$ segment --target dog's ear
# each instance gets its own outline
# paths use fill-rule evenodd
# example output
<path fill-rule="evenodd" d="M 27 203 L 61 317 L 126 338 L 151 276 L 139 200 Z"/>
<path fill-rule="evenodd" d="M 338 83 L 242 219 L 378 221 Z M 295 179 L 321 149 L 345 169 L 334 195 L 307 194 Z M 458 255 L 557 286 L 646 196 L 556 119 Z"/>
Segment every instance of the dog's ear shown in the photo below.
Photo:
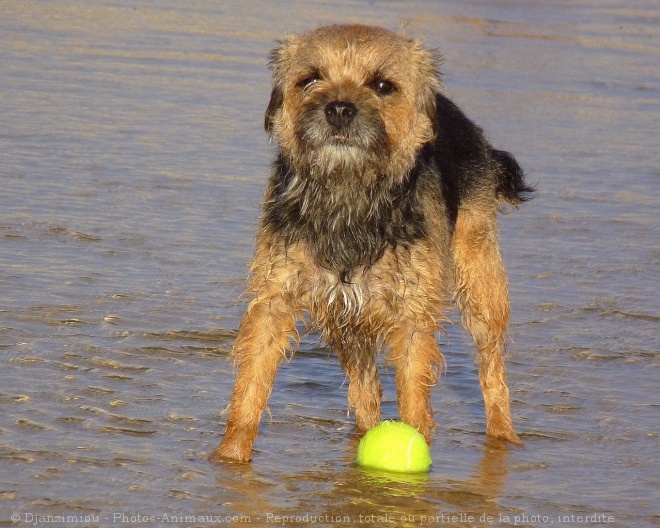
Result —
<path fill-rule="evenodd" d="M 272 82 L 273 86 L 269 103 L 265 115 L 264 127 L 268 135 L 272 134 L 275 114 L 281 108 L 284 98 L 284 80 L 286 76 L 287 67 L 291 60 L 290 56 L 297 41 L 297 37 L 291 35 L 284 39 L 277 42 L 278 46 L 271 51 L 268 67 L 272 70 L 273 74 Z"/>
<path fill-rule="evenodd" d="M 424 96 L 424 100 L 423 103 L 425 112 L 431 124 L 432 130 L 432 141 L 435 141 L 439 132 L 439 118 L 437 104 L 436 104 L 438 93 L 435 89 L 429 88 Z"/>
<path fill-rule="evenodd" d="M 439 129 L 439 119 L 436 99 L 442 85 L 442 75 L 440 71 L 440 65 L 445 61 L 442 55 L 437 49 L 426 49 L 422 40 L 417 39 L 412 41 L 415 60 L 418 66 L 420 89 L 420 105 L 422 110 L 429 119 L 432 128 L 433 140 L 437 136 Z"/>
<path fill-rule="evenodd" d="M 274 86 L 271 92 L 270 100 L 265 114 L 265 118 L 264 125 L 266 132 L 270 135 L 272 134 L 273 122 L 275 112 L 282 106 L 283 100 L 283 93 L 282 89 L 278 86 Z"/>

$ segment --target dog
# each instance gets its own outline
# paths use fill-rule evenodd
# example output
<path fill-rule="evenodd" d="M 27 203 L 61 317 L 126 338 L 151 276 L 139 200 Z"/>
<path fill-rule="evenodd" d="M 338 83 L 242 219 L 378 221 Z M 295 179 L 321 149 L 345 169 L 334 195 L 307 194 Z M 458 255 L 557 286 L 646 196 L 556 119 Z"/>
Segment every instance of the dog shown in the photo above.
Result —
<path fill-rule="evenodd" d="M 440 91 L 439 54 L 423 47 L 422 42 L 382 28 L 358 25 L 330 25 L 282 41 L 272 53 L 273 87 L 265 118 L 265 129 L 278 148 L 265 198 L 248 288 L 251 298 L 232 350 L 237 372 L 225 434 L 208 459 L 248 462 L 280 361 L 290 356 L 300 340 L 295 324 L 301 320 L 337 353 L 348 380 L 348 405 L 354 412 L 357 433 L 364 433 L 379 422 L 382 390 L 375 358 L 380 351 L 394 367 L 400 419 L 415 427 L 429 440 L 435 424 L 429 398 L 443 360 L 436 338 L 445 311 L 455 298 L 465 326 L 476 341 L 479 376 L 485 406 L 486 434 L 517 445 L 522 443 L 513 426 L 503 358 L 509 313 L 508 281 L 500 255 L 496 214 L 499 202 L 520 205 L 533 191 L 512 154 L 492 148 L 480 128 Z"/>

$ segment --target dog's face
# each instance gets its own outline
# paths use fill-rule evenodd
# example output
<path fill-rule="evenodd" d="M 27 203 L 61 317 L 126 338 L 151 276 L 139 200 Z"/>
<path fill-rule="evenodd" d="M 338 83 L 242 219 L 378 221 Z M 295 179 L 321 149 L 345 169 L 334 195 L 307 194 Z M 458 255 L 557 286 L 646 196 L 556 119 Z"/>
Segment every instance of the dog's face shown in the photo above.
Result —
<path fill-rule="evenodd" d="M 273 71 L 273 89 L 265 120 L 266 131 L 278 142 L 282 153 L 297 170 L 307 174 L 330 187 L 342 181 L 359 179 L 365 182 L 384 177 L 395 180 L 408 172 L 413 165 L 421 146 L 432 139 L 435 110 L 435 96 L 439 83 L 436 60 L 433 53 L 422 48 L 420 43 L 384 29 L 361 26 L 326 26 L 304 35 L 287 39 L 273 53 L 271 64 Z"/>

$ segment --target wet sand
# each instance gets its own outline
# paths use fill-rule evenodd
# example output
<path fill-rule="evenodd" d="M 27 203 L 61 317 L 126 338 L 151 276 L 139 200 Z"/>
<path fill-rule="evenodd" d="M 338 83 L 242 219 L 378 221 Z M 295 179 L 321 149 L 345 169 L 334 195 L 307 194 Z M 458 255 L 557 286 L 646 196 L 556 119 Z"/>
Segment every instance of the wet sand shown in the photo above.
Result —
<path fill-rule="evenodd" d="M 89 2 L 0 2 L 0 526 L 46 525 L 50 516 L 65 516 L 62 526 L 356 526 L 655 526 L 660 519 L 658 413 L 660 230 L 660 12 L 654 2 L 269 2 L 133 2 L 100 0 Z M 514 419 L 526 447 L 507 449 L 487 441 L 472 344 L 458 323 L 438 338 L 448 366 L 432 396 L 438 425 L 432 446 L 433 466 L 429 476 L 393 478 L 357 469 L 352 462 L 357 442 L 347 409 L 345 380 L 336 358 L 311 337 L 280 371 L 251 465 L 212 466 L 203 459 L 220 441 L 233 375 L 229 354 L 245 305 L 240 301 L 272 150 L 261 128 L 270 90 L 266 59 L 278 36 L 332 22 L 362 22 L 397 29 L 404 19 L 410 35 L 420 35 L 443 52 L 445 92 L 485 129 L 495 146 L 514 152 L 538 190 L 533 201 L 501 216 L 502 251 L 511 280 L 512 324 L 507 361 Z M 384 417 L 397 417 L 392 372 L 383 366 Z"/>

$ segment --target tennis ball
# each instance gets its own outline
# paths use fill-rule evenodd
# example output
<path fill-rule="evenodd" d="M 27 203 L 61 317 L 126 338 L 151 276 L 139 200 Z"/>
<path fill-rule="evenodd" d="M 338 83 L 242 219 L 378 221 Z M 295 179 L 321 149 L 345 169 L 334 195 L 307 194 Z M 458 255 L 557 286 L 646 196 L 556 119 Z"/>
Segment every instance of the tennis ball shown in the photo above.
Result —
<path fill-rule="evenodd" d="M 427 444 L 424 436 L 413 427 L 405 423 L 386 419 L 368 431 L 360 441 L 357 451 L 355 460 L 357 464 L 364 467 L 385 470 L 395 472 L 416 473 L 429 471 L 432 462 Z"/>

